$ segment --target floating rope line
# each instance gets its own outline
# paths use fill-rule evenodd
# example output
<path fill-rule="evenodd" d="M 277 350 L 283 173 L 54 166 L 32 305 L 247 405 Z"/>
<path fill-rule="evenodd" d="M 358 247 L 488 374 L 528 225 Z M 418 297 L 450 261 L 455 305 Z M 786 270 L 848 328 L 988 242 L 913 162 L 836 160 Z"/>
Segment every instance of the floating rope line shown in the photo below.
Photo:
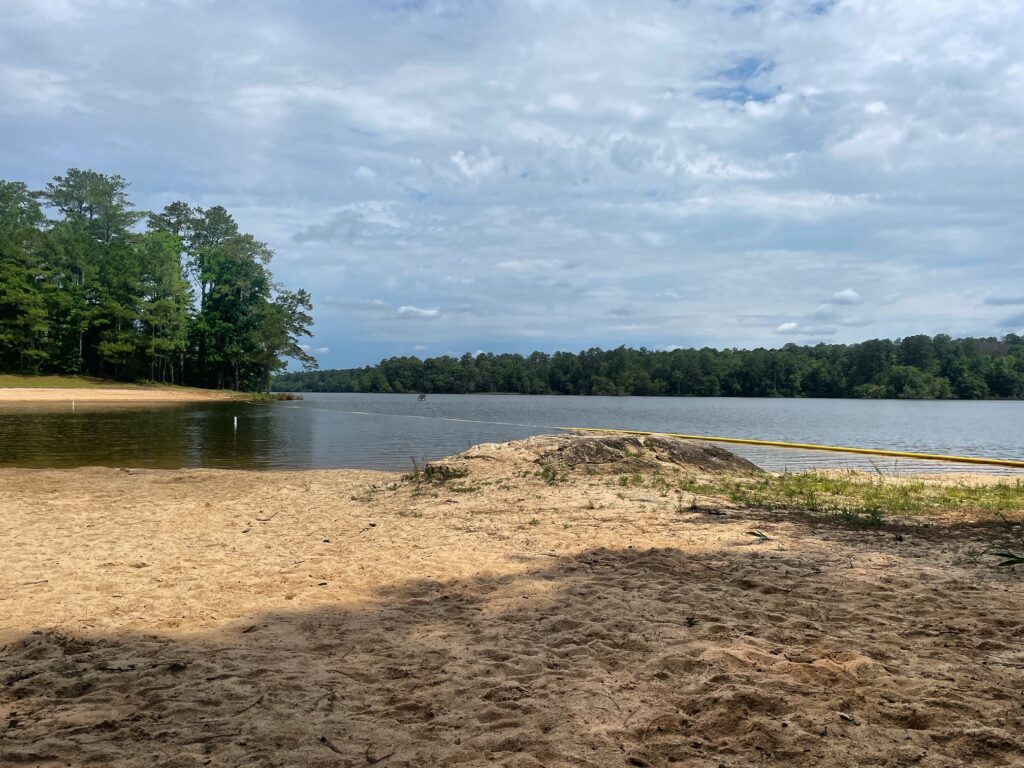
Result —
<path fill-rule="evenodd" d="M 622 434 L 627 435 L 671 437 L 681 439 L 789 449 L 820 451 L 957 463 L 995 466 L 1024 469 L 1024 460 L 1020 460 L 938 454 L 840 446 L 703 435 L 693 435 L 667 432 L 585 427 L 570 427 L 481 420 L 411 414 L 394 414 L 325 408 L 308 405 L 282 405 L 276 402 L 266 404 L 276 407 L 319 410 L 342 415 L 360 415 L 405 418 L 500 426 L 507 426 L 531 429 L 572 432 Z"/>

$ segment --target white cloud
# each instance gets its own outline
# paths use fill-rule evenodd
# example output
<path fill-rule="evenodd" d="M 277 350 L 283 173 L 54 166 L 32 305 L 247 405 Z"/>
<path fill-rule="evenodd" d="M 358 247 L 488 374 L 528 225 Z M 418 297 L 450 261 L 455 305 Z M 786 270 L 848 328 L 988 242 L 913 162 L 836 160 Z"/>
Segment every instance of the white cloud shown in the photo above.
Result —
<path fill-rule="evenodd" d="M 831 153 L 838 158 L 846 160 L 869 159 L 884 160 L 890 157 L 909 137 L 909 127 L 892 124 L 880 123 L 863 127 L 850 137 L 835 142 L 830 149 Z"/>
<path fill-rule="evenodd" d="M 797 322 L 791 321 L 782 323 L 775 328 L 775 333 L 786 335 L 796 335 L 817 337 L 830 336 L 836 333 L 836 328 L 831 326 L 809 325 L 804 325 Z"/>
<path fill-rule="evenodd" d="M 565 265 L 563 261 L 558 259 L 509 259 L 498 262 L 496 265 L 499 269 L 516 272 L 524 272 L 547 271 L 560 269 Z"/>
<path fill-rule="evenodd" d="M 52 114 L 64 111 L 82 109 L 82 103 L 69 77 L 61 73 L 45 69 L 10 67 L 2 67 L 0 71 L 0 92 L 5 103 L 0 109 L 0 113 L 36 110 Z"/>
<path fill-rule="evenodd" d="M 847 305 L 857 304 L 862 302 L 862 297 L 858 292 L 851 288 L 847 288 L 833 294 L 832 299 L 833 303 Z"/>
<path fill-rule="evenodd" d="M 440 310 L 436 309 L 426 309 L 408 305 L 398 307 L 397 314 L 403 317 L 422 318 L 436 318 L 441 316 Z"/>
<path fill-rule="evenodd" d="M 492 156 L 488 148 L 484 146 L 477 155 L 468 155 L 463 150 L 459 150 L 451 155 L 451 160 L 463 175 L 470 178 L 474 178 L 491 175 L 501 167 L 502 161 L 501 156 Z"/>

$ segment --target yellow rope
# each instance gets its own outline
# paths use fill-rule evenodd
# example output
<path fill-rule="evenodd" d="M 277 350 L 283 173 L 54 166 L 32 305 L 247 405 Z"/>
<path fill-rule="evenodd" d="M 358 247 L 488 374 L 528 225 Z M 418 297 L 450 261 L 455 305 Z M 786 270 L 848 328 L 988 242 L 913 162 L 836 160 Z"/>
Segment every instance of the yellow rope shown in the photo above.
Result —
<path fill-rule="evenodd" d="M 762 440 L 700 435 L 692 435 L 635 430 L 559 427 L 558 429 L 566 431 L 595 432 L 637 435 L 674 437 L 684 439 L 761 446 L 849 453 L 880 456 L 998 466 L 1024 468 L 1024 460 L 1019 460 L 958 456 L 874 449 Z"/>

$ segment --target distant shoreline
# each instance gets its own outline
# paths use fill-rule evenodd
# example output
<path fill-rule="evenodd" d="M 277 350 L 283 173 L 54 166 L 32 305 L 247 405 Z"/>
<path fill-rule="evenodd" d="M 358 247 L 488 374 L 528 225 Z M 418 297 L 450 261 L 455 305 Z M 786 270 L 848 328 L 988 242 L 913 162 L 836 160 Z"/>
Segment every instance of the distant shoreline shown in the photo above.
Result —
<path fill-rule="evenodd" d="M 509 391 L 485 391 L 483 392 L 426 392 L 427 397 L 462 396 L 498 397 L 511 396 L 534 397 L 570 397 L 631 399 L 675 399 L 760 400 L 840 401 L 857 402 L 996 402 L 1018 403 L 1024 402 L 1024 398 L 1010 397 L 994 397 L 970 399 L 956 398 L 840 397 L 813 396 L 801 395 L 797 396 L 741 395 L 695 395 L 653 394 L 649 395 L 629 394 L 601 394 L 549 392 L 543 393 L 528 393 Z M 319 395 L 324 394 L 345 394 L 417 397 L 420 393 L 412 391 L 400 392 L 386 392 L 339 390 L 314 390 L 288 389 L 272 387 L 271 394 Z"/>
<path fill-rule="evenodd" d="M 429 358 L 393 357 L 363 368 L 309 370 L 278 374 L 271 383 L 274 389 L 297 391 L 422 392 L 478 393 L 508 391 L 524 394 L 844 398 L 849 399 L 956 400 L 1024 399 L 1024 337 L 1008 333 L 1003 337 L 953 339 L 945 335 L 918 335 L 896 340 L 874 339 L 850 345 L 785 346 L 779 349 L 667 349 L 656 351 L 642 348 L 589 349 L 578 352 L 484 353 Z"/>

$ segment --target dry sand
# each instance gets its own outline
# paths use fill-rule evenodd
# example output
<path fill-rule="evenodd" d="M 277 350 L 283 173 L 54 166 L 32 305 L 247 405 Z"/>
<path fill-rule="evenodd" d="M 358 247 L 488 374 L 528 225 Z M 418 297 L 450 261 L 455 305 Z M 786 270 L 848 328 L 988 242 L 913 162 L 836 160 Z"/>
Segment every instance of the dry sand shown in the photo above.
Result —
<path fill-rule="evenodd" d="M 232 395 L 221 391 L 184 388 L 155 388 L 76 387 L 60 388 L 38 387 L 0 387 L 0 402 L 33 402 L 37 403 L 58 402 L 180 402 L 231 399 Z"/>
<path fill-rule="evenodd" d="M 971 558 L 988 528 L 961 522 L 905 529 L 855 530 L 805 516 L 761 513 L 666 490 L 656 482 L 624 487 L 598 463 L 584 464 L 594 475 L 556 465 L 545 480 L 536 459 L 556 437 L 480 448 L 447 465 L 447 481 L 426 482 L 366 471 L 240 472 L 209 470 L 0 470 L 0 764 L 43 766 L 727 766 L 1005 766 L 1024 765 L 1024 577 Z M 749 530 L 765 531 L 771 541 L 757 543 Z"/>

